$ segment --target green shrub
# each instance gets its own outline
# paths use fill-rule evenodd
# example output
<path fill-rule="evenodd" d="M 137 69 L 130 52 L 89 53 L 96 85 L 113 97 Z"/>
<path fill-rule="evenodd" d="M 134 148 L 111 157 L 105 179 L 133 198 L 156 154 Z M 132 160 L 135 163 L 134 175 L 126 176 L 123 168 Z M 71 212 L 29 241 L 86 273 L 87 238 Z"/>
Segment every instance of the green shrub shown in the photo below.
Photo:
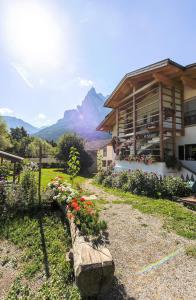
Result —
<path fill-rule="evenodd" d="M 35 173 L 28 168 L 26 168 L 23 172 L 21 183 L 22 193 L 22 197 L 24 202 L 28 205 L 34 204 L 36 202 L 37 198 L 37 189 L 38 187 L 36 178 Z"/>
<path fill-rule="evenodd" d="M 162 179 L 155 173 L 147 173 L 140 170 L 136 170 L 132 171 L 124 171 L 120 173 L 113 173 L 113 174 L 105 172 L 99 172 L 96 176 L 96 181 L 104 185 L 104 186 L 116 188 L 121 189 L 126 192 L 130 192 L 137 195 L 144 195 L 150 197 L 159 198 L 163 197 L 165 198 L 172 199 L 175 197 L 180 197 L 188 195 L 191 193 L 191 188 L 189 184 L 178 177 L 169 176 Z"/>
<path fill-rule="evenodd" d="M 167 176 L 162 181 L 161 186 L 161 190 L 162 196 L 167 198 L 171 199 L 176 196 L 181 197 L 186 196 L 191 194 L 191 189 L 187 182 L 184 181 L 180 178 L 179 177 Z"/>
<path fill-rule="evenodd" d="M 2 163 L 4 164 L 0 165 L 0 179 L 7 179 L 8 175 L 9 176 L 11 168 L 11 164 L 9 163 Z"/>

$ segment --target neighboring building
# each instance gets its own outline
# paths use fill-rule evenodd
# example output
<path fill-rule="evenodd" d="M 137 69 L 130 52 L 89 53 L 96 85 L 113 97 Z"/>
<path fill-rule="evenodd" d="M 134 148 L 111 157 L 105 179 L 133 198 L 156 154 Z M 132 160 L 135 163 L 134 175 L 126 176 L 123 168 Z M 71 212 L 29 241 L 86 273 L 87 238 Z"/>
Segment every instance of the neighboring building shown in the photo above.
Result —
<path fill-rule="evenodd" d="M 97 159 L 100 160 L 101 160 L 101 166 L 103 169 L 107 169 L 112 166 L 115 160 L 115 154 L 113 150 L 113 145 L 112 147 L 111 139 L 108 144 L 105 145 L 105 146 L 98 150 L 97 155 Z"/>
<path fill-rule="evenodd" d="M 105 102 L 105 106 L 112 108 L 111 113 L 102 121 L 97 130 L 107 131 L 112 132 L 113 137 L 112 142 L 115 154 L 115 170 L 132 169 L 142 169 L 146 171 L 153 171 L 163 175 L 172 174 L 180 175 L 184 174 L 193 175 L 196 171 L 196 64 L 189 65 L 185 67 L 176 63 L 168 59 L 159 62 L 126 74 L 112 93 Z M 175 158 L 179 159 L 187 170 L 183 168 L 180 172 L 166 167 L 166 165 L 173 164 Z"/>
<path fill-rule="evenodd" d="M 105 140 L 101 140 L 87 141 L 85 144 L 85 149 L 91 157 L 93 161 L 93 163 L 89 169 L 88 172 L 92 174 L 93 173 L 97 172 L 97 156 L 98 152 L 106 146 L 107 148 L 107 144 L 112 141 L 109 139 L 103 139 Z"/>

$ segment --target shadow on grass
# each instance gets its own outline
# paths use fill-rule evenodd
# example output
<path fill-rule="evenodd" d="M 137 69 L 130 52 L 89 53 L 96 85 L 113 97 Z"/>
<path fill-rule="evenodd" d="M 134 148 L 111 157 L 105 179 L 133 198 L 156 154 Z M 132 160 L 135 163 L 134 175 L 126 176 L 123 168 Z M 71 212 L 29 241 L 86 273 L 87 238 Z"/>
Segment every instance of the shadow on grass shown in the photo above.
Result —
<path fill-rule="evenodd" d="M 47 280 L 50 276 L 49 263 L 45 236 L 43 222 L 43 218 L 46 213 L 52 212 L 50 204 L 46 209 L 46 204 L 43 208 L 39 205 L 34 205 L 29 208 L 23 209 L 25 208 L 17 208 L 5 207 L 1 207 L 0 214 L 0 238 L 4 238 L 9 240 L 11 237 L 10 230 L 12 229 L 11 222 L 15 222 L 16 220 L 20 223 L 27 217 L 31 220 L 33 219 L 37 221 L 40 235 L 40 242 L 41 250 L 43 254 L 43 262 L 45 273 Z M 33 240 L 33 235 L 32 237 L 32 242 Z"/>

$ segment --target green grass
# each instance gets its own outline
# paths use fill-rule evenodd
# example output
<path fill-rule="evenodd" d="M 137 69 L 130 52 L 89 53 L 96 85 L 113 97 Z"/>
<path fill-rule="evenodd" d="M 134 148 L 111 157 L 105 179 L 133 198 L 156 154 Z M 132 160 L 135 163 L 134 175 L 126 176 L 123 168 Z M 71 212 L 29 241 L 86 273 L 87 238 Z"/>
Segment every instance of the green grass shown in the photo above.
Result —
<path fill-rule="evenodd" d="M 58 176 L 62 176 L 64 181 L 72 182 L 70 181 L 70 177 L 69 175 L 64 173 L 62 169 L 47 168 L 43 168 L 45 169 L 42 169 L 42 177 L 41 182 L 42 188 L 46 188 L 47 184 L 53 179 Z M 85 180 L 85 178 L 81 176 L 77 176 L 74 180 L 74 185 L 77 185 L 83 183 Z M 38 172 L 37 175 L 38 177 Z"/>
<path fill-rule="evenodd" d="M 66 261 L 66 254 L 70 246 L 70 239 L 67 227 L 56 212 L 52 212 L 49 208 L 45 211 L 35 210 L 34 211 L 17 214 L 16 213 L 3 216 L 1 216 L 0 223 L 0 239 L 7 239 L 21 249 L 21 255 L 19 263 L 22 268 L 18 277 L 15 281 L 6 299 L 9 300 L 17 299 L 28 300 L 49 299 L 47 300 L 60 299 L 71 299 L 75 300 L 80 298 L 79 292 L 74 286 L 71 279 L 72 277 L 72 268 L 69 262 Z M 36 293 L 30 290 L 28 283 L 36 280 L 36 276 L 47 278 L 45 282 Z M 23 277 L 27 283 L 24 285 Z"/>
<path fill-rule="evenodd" d="M 118 196 L 120 200 L 114 200 L 113 203 L 115 204 L 119 204 L 123 203 L 132 205 L 133 208 L 137 209 L 143 213 L 161 216 L 164 222 L 164 226 L 167 230 L 176 232 L 179 235 L 191 239 L 196 239 L 196 214 L 192 211 L 175 202 L 163 199 L 155 199 L 143 196 L 134 195 L 128 192 L 124 192 L 120 190 L 105 187 L 95 184 L 100 187 L 105 191 L 111 194 Z"/>
<path fill-rule="evenodd" d="M 196 258 L 196 246 L 190 246 L 186 248 L 186 254 L 189 256 Z"/>

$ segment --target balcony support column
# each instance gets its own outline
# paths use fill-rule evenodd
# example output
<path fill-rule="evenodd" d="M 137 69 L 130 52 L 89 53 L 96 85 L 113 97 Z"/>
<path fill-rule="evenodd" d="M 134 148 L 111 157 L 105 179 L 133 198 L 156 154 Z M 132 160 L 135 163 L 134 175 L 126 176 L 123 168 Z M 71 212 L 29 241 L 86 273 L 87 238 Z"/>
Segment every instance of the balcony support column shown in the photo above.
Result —
<path fill-rule="evenodd" d="M 133 149 L 134 155 L 138 154 L 136 152 L 136 99 L 135 92 L 136 90 L 134 85 L 133 88 Z"/>
<path fill-rule="evenodd" d="M 163 107 L 163 102 L 162 83 L 159 83 L 159 122 L 160 138 L 160 161 L 164 161 L 164 141 L 163 136 L 164 138 L 163 123 L 163 112 L 164 114 Z"/>
<path fill-rule="evenodd" d="M 116 131 L 117 133 L 116 134 L 118 138 L 119 135 L 119 109 L 117 108 L 115 109 L 116 113 Z"/>
<path fill-rule="evenodd" d="M 172 87 L 172 91 L 171 89 L 172 95 L 172 110 L 173 108 L 172 115 L 172 144 L 173 150 L 172 148 L 173 154 L 173 156 L 176 157 L 176 112 L 175 97 L 175 87 Z"/>

